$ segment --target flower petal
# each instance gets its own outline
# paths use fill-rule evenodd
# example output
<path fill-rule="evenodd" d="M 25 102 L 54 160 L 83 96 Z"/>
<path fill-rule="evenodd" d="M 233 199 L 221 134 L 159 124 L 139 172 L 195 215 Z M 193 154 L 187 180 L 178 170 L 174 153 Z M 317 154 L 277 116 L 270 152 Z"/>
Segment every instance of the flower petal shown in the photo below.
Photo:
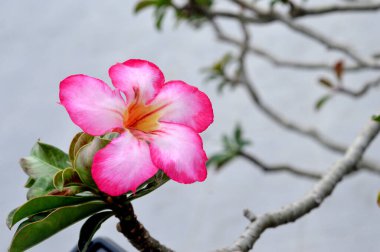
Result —
<path fill-rule="evenodd" d="M 144 141 L 138 139 L 129 132 L 127 131 L 114 140 L 104 148 L 97 152 L 94 157 L 92 168 L 92 175 L 95 182 L 100 190 L 112 196 L 117 196 L 131 191 L 135 191 L 139 186 L 155 174 L 159 169 L 152 163 L 148 144 Z"/>
<path fill-rule="evenodd" d="M 131 103 L 137 95 L 143 103 L 146 103 L 154 97 L 158 92 L 161 88 L 164 83 L 164 76 L 160 69 L 154 64 L 148 61 L 136 59 L 132 59 L 122 63 L 118 63 L 113 66 L 109 69 L 109 74 L 111 79 L 114 86 L 118 88 L 124 92 L 127 98 L 127 102 Z"/>
<path fill-rule="evenodd" d="M 213 111 L 211 103 L 207 95 L 202 92 L 195 87 L 189 85 L 181 81 L 170 81 L 165 84 L 151 103 L 152 105 L 160 107 L 165 106 L 160 112 L 161 114 L 160 121 L 177 123 L 185 125 L 192 128 L 195 132 L 203 132 L 213 121 Z"/>
<path fill-rule="evenodd" d="M 196 181 L 204 181 L 207 176 L 207 172 L 205 164 L 207 160 L 207 157 L 203 149 L 202 141 L 199 135 L 190 128 L 185 126 L 172 123 L 160 123 L 160 129 L 154 132 L 150 145 L 150 150 L 153 163 L 162 170 L 172 179 L 181 183 L 192 183 Z"/>
<path fill-rule="evenodd" d="M 126 109 L 126 104 L 118 91 L 112 91 L 109 86 L 102 81 L 85 75 L 72 75 L 63 80 L 60 84 L 60 91 L 59 95 L 61 104 L 65 107 L 72 121 L 76 124 L 85 132 L 91 135 L 101 135 L 115 128 L 122 127 L 123 125 L 123 114 Z"/>

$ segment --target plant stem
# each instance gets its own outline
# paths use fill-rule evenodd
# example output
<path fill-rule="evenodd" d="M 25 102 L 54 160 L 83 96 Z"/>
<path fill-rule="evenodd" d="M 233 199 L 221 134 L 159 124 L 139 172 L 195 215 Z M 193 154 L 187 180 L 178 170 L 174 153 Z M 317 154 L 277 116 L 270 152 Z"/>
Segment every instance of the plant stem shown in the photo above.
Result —
<path fill-rule="evenodd" d="M 172 252 L 172 250 L 163 245 L 158 241 L 150 235 L 150 234 L 140 222 L 138 221 L 133 209 L 133 207 L 131 203 L 120 197 L 113 197 L 108 200 L 116 216 L 120 221 L 117 225 L 117 230 L 123 234 L 137 250 L 141 251 L 162 252 Z"/>

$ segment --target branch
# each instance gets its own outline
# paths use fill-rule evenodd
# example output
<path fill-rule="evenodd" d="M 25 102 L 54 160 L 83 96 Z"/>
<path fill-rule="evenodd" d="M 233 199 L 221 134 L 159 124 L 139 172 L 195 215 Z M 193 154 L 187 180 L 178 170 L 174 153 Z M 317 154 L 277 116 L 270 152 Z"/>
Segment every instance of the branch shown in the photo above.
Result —
<path fill-rule="evenodd" d="M 365 95 L 370 89 L 375 88 L 380 86 L 380 77 L 377 77 L 377 78 L 366 83 L 358 90 L 352 90 L 347 88 L 343 86 L 338 86 L 334 91 L 342 93 L 355 98 L 358 97 Z"/>
<path fill-rule="evenodd" d="M 302 169 L 283 164 L 281 165 L 272 165 L 272 166 L 265 163 L 253 155 L 242 151 L 238 155 L 246 159 L 259 167 L 262 171 L 267 172 L 287 172 L 289 173 L 297 176 L 315 180 L 321 178 L 323 175 L 317 172 L 309 171 Z"/>
<path fill-rule="evenodd" d="M 348 56 L 358 63 L 359 65 L 368 66 L 373 65 L 370 63 L 348 47 L 348 46 L 343 45 L 331 40 L 325 36 L 317 32 L 306 26 L 299 24 L 295 23 L 294 21 L 287 17 L 272 10 L 268 12 L 262 10 L 253 4 L 249 4 L 243 0 L 234 0 L 232 1 L 244 8 L 249 10 L 253 13 L 259 16 L 268 17 L 272 17 L 277 20 L 283 23 L 293 30 L 298 32 L 324 45 L 329 49 L 333 49 L 341 52 Z"/>
<path fill-rule="evenodd" d="M 171 252 L 174 251 L 166 247 L 150 235 L 143 225 L 138 221 L 134 211 L 131 203 L 126 201 L 119 197 L 114 197 L 108 200 L 115 215 L 120 221 L 117 225 L 117 230 L 123 234 L 137 250 L 141 251 L 164 252 Z"/>
<path fill-rule="evenodd" d="M 374 162 L 369 160 L 366 160 L 362 159 L 364 160 L 360 162 L 359 165 L 361 169 L 364 169 L 370 172 L 374 173 L 378 175 L 380 175 L 380 169 L 378 165 Z"/>
<path fill-rule="evenodd" d="M 287 129 L 309 138 L 312 139 L 328 149 L 337 152 L 343 152 L 347 149 L 343 146 L 332 141 L 328 138 L 319 133 L 316 129 L 311 128 L 307 128 L 297 124 L 289 120 L 278 113 L 265 104 L 260 97 L 254 87 L 252 82 L 247 79 L 242 83 L 246 88 L 252 100 L 262 112 L 266 114 L 267 116 L 278 124 Z"/>
<path fill-rule="evenodd" d="M 324 6 L 309 8 L 304 8 L 300 6 L 298 6 L 293 3 L 293 8 L 294 10 L 290 13 L 293 18 L 314 15 L 329 14 L 337 12 L 341 13 L 344 12 L 355 12 L 372 11 L 376 11 L 380 9 L 380 3 L 356 3 L 351 5 L 347 5 L 337 4 L 328 6 Z"/>
<path fill-rule="evenodd" d="M 359 64 L 359 65 L 368 66 L 373 65 L 350 48 L 347 46 L 334 41 L 312 29 L 306 26 L 299 24 L 295 23 L 291 20 L 279 14 L 276 14 L 276 18 L 283 23 L 293 30 L 298 32 L 305 36 L 318 42 L 325 46 L 326 46 L 327 49 L 333 49 L 341 52 L 345 54 L 351 58 Z"/>
<path fill-rule="evenodd" d="M 362 157 L 366 149 L 379 132 L 380 130 L 380 124 L 377 122 L 371 121 L 365 128 L 356 138 L 345 154 L 343 158 L 334 164 L 322 178 L 322 179 L 317 182 L 309 193 L 298 201 L 297 201 L 282 208 L 278 211 L 267 213 L 254 219 L 252 223 L 250 223 L 244 232 L 232 246 L 231 246 L 221 251 L 246 251 L 250 250 L 261 235 L 266 229 L 280 226 L 297 220 L 319 206 L 330 195 L 341 180 L 354 169 L 356 165 Z M 251 214 L 244 214 L 250 216 L 254 216 Z"/>
<path fill-rule="evenodd" d="M 250 80 L 246 73 L 245 66 L 241 61 L 245 59 L 247 52 L 249 49 L 249 42 L 248 44 L 245 37 L 244 42 L 240 42 L 239 47 L 241 48 L 242 52 L 240 56 L 240 71 L 243 70 L 243 76 L 238 80 L 232 79 L 227 76 L 224 76 L 226 81 L 227 80 L 233 83 L 241 83 L 247 90 L 250 96 L 253 103 L 268 117 L 276 123 L 286 129 L 311 139 L 313 140 L 322 146 L 332 151 L 340 153 L 344 153 L 346 151 L 347 147 L 330 140 L 329 138 L 323 135 L 318 131 L 316 129 L 302 126 L 293 121 L 289 120 L 276 111 L 271 108 L 263 101 L 254 87 L 254 83 Z M 368 170 L 373 172 L 380 173 L 380 168 L 374 162 L 367 160 L 363 160 L 359 165 L 360 168 L 364 167 Z M 224 33 L 214 19 L 210 19 L 210 22 L 216 33 L 220 37 L 224 37 Z"/>
<path fill-rule="evenodd" d="M 316 7 L 311 7 L 305 8 L 301 6 L 296 4 L 292 1 L 288 0 L 287 3 L 290 6 L 289 15 L 292 19 L 294 19 L 302 17 L 315 15 L 330 14 L 338 12 L 340 13 L 345 12 L 353 12 L 374 11 L 378 11 L 380 8 L 380 3 L 357 3 L 349 5 L 336 4 Z M 259 10 L 261 11 L 256 13 L 257 17 L 256 18 L 252 18 L 252 22 L 260 24 L 268 23 L 279 20 L 273 16 L 273 7 L 269 11 Z M 241 5 L 240 1 L 233 0 L 231 1 Z M 225 15 L 225 17 L 228 17 L 233 18 L 229 15 Z"/>
<path fill-rule="evenodd" d="M 240 156 L 244 157 L 258 166 L 263 170 L 269 172 L 287 171 L 297 175 L 315 179 L 321 178 L 321 175 L 304 171 L 303 170 L 283 165 L 270 167 L 252 155 L 249 155 L 241 150 L 239 153 Z M 244 21 L 240 21 L 240 25 L 244 36 L 243 41 L 244 41 L 242 45 L 241 50 L 238 61 L 239 61 L 238 74 L 238 78 L 242 79 L 244 83 L 248 83 L 248 78 L 245 67 L 247 62 L 245 62 L 250 42 L 250 34 L 248 30 Z"/>
<path fill-rule="evenodd" d="M 267 60 L 271 63 L 277 66 L 284 67 L 300 69 L 305 70 L 321 70 L 330 71 L 334 69 L 334 64 L 329 64 L 321 62 L 316 63 L 308 62 L 297 61 L 287 60 L 279 58 L 271 53 L 260 47 L 252 44 L 248 46 L 248 50 L 252 53 L 263 58 Z M 210 21 L 213 27 L 219 40 L 234 45 L 238 47 L 242 47 L 243 43 L 236 39 L 226 34 L 220 30 L 214 20 Z M 380 69 L 380 65 L 363 66 L 357 64 L 353 64 L 344 67 L 345 72 L 354 72 L 364 70 L 376 70 Z"/>
<path fill-rule="evenodd" d="M 220 18 L 218 17 L 225 18 L 229 18 L 235 20 L 240 20 L 245 22 L 254 23 L 265 23 L 268 21 L 259 18 L 242 15 L 238 13 L 231 12 L 225 11 L 209 11 L 205 9 L 202 9 L 204 15 L 210 18 Z"/>

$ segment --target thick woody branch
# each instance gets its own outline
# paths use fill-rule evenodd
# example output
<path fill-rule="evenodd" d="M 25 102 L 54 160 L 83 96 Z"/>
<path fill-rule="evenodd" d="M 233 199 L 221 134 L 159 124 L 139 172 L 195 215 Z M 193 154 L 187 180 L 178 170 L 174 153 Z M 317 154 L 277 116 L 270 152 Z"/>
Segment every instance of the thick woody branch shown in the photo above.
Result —
<path fill-rule="evenodd" d="M 307 195 L 300 199 L 300 200 L 288 205 L 275 212 L 270 212 L 253 219 L 251 223 L 233 245 L 220 251 L 247 251 L 251 249 L 264 231 L 269 228 L 277 227 L 297 220 L 319 206 L 333 191 L 337 185 L 347 174 L 351 173 L 362 157 L 365 151 L 372 141 L 380 131 L 380 124 L 372 120 L 357 137 L 347 151 L 342 159 L 336 162 L 314 186 Z M 246 210 L 245 216 L 255 216 Z"/>
<path fill-rule="evenodd" d="M 120 198 L 113 198 L 108 202 L 111 202 L 110 205 L 116 216 L 120 221 L 117 225 L 117 230 L 123 234 L 137 250 L 141 251 L 158 252 L 172 252 L 172 250 L 163 245 L 158 241 L 150 235 L 150 234 L 140 222 L 138 221 L 133 209 L 132 204 Z"/>

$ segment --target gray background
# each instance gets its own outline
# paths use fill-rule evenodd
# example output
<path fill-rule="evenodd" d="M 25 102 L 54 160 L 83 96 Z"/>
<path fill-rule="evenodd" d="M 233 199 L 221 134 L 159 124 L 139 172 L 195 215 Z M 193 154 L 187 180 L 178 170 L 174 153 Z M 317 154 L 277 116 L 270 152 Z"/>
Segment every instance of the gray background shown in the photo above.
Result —
<path fill-rule="evenodd" d="M 203 135 L 205 149 L 209 155 L 219 149 L 220 134 L 231 132 L 237 120 L 243 124 L 246 134 L 255 144 L 248 149 L 270 162 L 284 162 L 322 171 L 328 168 L 339 156 L 327 152 L 312 142 L 284 130 L 273 124 L 250 104 L 249 98 L 242 89 L 228 90 L 221 96 L 217 95 L 214 84 L 205 84 L 199 68 L 209 65 L 230 48 L 217 42 L 208 26 L 196 32 L 184 24 L 174 29 L 172 18 L 166 20 L 162 33 L 155 31 L 150 11 L 133 16 L 132 9 L 135 1 L 100 0 L 68 1 L 34 1 L 2 0 L 0 4 L 0 80 L 1 86 L 0 105 L 0 150 L 0 219 L 4 221 L 0 228 L 0 251 L 6 251 L 14 232 L 6 228 L 5 219 L 8 212 L 25 201 L 26 191 L 23 187 L 26 177 L 18 165 L 18 158 L 27 155 L 37 138 L 66 150 L 72 137 L 79 130 L 70 120 L 64 109 L 57 104 L 59 82 L 68 75 L 82 73 L 109 81 L 107 74 L 108 68 L 115 63 L 131 58 L 149 59 L 159 65 L 168 80 L 180 79 L 199 87 L 209 95 L 213 103 L 216 121 Z M 227 245 L 234 241 L 248 223 L 242 215 L 243 208 L 249 208 L 258 214 L 277 209 L 285 204 L 298 199 L 312 186 L 312 182 L 287 175 L 266 175 L 242 160 L 237 160 L 221 172 L 210 171 L 206 182 L 186 185 L 170 182 L 159 190 L 135 202 L 134 207 L 139 218 L 156 238 L 178 251 L 207 251 Z M 376 195 L 380 188 L 380 177 L 366 172 L 361 172 L 344 180 L 334 193 L 320 208 L 293 224 L 266 231 L 256 246 L 256 251 L 359 251 L 374 252 L 379 250 L 380 209 L 376 206 Z M 333 100 L 319 113 L 313 112 L 313 104 L 325 91 L 316 84 L 316 77 L 321 76 L 322 72 L 305 72 L 300 74 L 293 70 L 277 69 L 255 57 L 249 65 L 250 72 L 264 98 L 288 117 L 316 127 L 338 141 L 349 144 L 366 120 L 380 108 L 380 101 L 377 90 L 356 102 L 349 98 L 340 96 Z M 327 34 L 331 34 L 339 41 L 347 41 L 359 52 L 369 56 L 372 50 L 379 50 L 379 13 L 362 15 L 343 15 L 309 19 L 304 22 Z M 253 38 L 258 42 L 282 56 L 305 60 L 318 59 L 331 62 L 341 56 L 327 53 L 325 49 L 297 35 L 291 34 L 279 24 L 253 29 Z M 75 245 L 80 227 L 78 223 L 35 247 L 30 251 L 67 251 Z M 109 237 L 132 251 L 126 240 L 115 229 L 116 219 L 110 219 L 97 234 Z M 345 80 L 354 88 L 377 73 L 365 73 L 357 75 L 347 75 Z M 367 155 L 379 161 L 380 141 L 376 140 Z M 227 24 L 232 32 L 235 26 Z"/>

